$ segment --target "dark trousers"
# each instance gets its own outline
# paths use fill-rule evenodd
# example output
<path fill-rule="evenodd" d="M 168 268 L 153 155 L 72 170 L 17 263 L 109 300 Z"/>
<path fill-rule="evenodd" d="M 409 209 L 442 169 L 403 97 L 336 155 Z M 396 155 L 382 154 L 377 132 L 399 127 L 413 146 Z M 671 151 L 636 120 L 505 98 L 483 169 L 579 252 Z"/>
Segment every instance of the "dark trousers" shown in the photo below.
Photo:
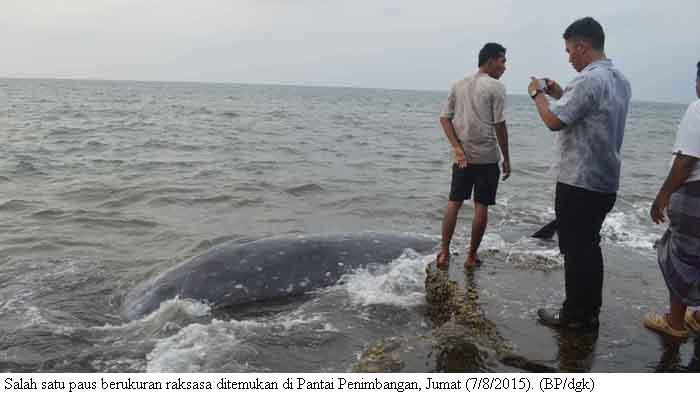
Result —
<path fill-rule="evenodd" d="M 602 304 L 603 270 L 603 261 L 600 245 L 600 231 L 605 217 L 613 207 L 616 200 L 616 194 L 596 192 L 557 182 L 556 190 L 555 209 L 557 221 L 557 230 L 560 250 L 565 260 L 565 286 L 566 298 L 562 311 L 567 318 L 576 319 L 582 319 L 597 316 Z"/>

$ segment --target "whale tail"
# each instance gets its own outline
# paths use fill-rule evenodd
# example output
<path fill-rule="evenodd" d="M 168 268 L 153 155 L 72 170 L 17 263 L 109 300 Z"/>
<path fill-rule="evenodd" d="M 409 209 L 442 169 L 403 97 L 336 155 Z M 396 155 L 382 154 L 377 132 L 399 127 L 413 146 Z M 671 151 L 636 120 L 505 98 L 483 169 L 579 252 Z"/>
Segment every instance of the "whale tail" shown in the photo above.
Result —
<path fill-rule="evenodd" d="M 541 239 L 552 239 L 557 230 L 557 220 L 555 219 L 541 228 L 536 232 L 531 235 L 531 237 Z"/>

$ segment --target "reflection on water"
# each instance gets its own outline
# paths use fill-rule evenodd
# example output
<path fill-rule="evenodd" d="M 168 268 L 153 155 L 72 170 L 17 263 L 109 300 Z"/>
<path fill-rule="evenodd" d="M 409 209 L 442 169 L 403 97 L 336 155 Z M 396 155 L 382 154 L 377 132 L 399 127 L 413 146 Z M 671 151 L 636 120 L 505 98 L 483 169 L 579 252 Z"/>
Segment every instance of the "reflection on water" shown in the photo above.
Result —
<path fill-rule="evenodd" d="M 598 327 L 595 331 L 585 332 L 580 332 L 569 330 L 561 330 L 558 334 L 557 339 L 559 348 L 558 351 L 559 369 L 563 372 L 581 373 L 590 371 L 593 365 L 595 358 L 595 350 L 598 338 Z"/>
<path fill-rule="evenodd" d="M 428 314 L 436 328 L 433 333 L 435 340 L 432 353 L 436 355 L 435 362 L 435 372 L 491 372 L 495 370 L 503 370 L 506 366 L 532 372 L 555 372 L 553 368 L 514 353 L 510 342 L 501 335 L 496 324 L 488 318 L 480 303 L 480 292 L 477 282 L 477 271 L 473 268 L 465 268 L 461 284 L 451 279 L 448 271 L 437 268 L 431 264 L 426 271 L 426 296 L 428 304 Z"/>
<path fill-rule="evenodd" d="M 683 365 L 680 354 L 681 345 L 687 341 L 686 339 L 677 338 L 664 335 L 659 335 L 663 350 L 657 364 L 649 366 L 656 372 L 700 372 L 700 336 L 696 336 L 693 342 L 694 350 L 691 358 L 687 365 Z"/>

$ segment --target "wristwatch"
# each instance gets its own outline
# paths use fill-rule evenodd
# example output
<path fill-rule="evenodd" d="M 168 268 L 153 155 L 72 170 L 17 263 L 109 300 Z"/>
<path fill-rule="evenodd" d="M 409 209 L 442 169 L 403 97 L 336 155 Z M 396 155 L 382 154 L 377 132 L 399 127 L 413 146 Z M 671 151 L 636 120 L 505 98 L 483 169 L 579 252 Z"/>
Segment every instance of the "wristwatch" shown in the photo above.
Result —
<path fill-rule="evenodd" d="M 544 91 L 540 89 L 534 89 L 529 92 L 530 97 L 534 100 L 537 96 L 540 93 L 544 93 Z"/>

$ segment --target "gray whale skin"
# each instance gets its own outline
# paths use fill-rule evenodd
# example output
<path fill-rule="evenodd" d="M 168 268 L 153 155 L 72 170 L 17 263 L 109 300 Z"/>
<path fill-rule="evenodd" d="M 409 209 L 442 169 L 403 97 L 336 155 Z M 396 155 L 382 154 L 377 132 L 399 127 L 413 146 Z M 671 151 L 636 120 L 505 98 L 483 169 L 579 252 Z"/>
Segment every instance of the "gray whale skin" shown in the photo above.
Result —
<path fill-rule="evenodd" d="M 129 320 L 139 319 L 157 310 L 162 302 L 176 297 L 202 301 L 216 307 L 238 305 L 299 295 L 315 289 L 332 285 L 345 273 L 370 264 L 385 264 L 397 258 L 408 248 L 424 254 L 436 248 L 438 241 L 430 237 L 416 234 L 363 232 L 344 234 L 283 236 L 263 239 L 243 244 L 229 242 L 213 247 L 206 252 L 187 261 L 132 289 L 123 301 L 122 315 Z"/>

